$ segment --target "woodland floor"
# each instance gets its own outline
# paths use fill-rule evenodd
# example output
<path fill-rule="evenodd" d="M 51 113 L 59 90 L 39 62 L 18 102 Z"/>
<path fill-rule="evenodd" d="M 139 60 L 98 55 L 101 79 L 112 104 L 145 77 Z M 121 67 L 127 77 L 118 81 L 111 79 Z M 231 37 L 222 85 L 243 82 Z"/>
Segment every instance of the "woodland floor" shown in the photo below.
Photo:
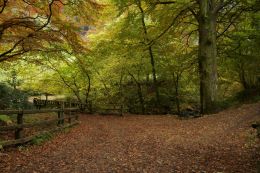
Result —
<path fill-rule="evenodd" d="M 82 115 L 80 118 L 81 124 L 73 128 L 68 133 L 61 133 L 56 137 L 49 141 L 41 145 L 28 146 L 21 149 L 8 149 L 0 154 L 0 172 L 7 173 L 11 172 L 28 173 L 44 172 L 49 173 L 53 172 L 56 173 L 63 172 L 74 173 L 89 172 L 93 173 L 98 172 L 145 172 L 149 173 L 158 172 L 205 172 L 250 173 L 256 172 L 256 160 L 260 161 L 260 156 L 256 146 L 259 141 L 256 141 L 255 132 L 250 126 L 253 121 L 260 120 L 260 103 L 245 105 L 238 108 L 232 108 L 217 114 L 195 119 L 180 120 L 173 116 L 145 116 L 129 115 L 124 117 L 91 115 L 89 116 Z"/>

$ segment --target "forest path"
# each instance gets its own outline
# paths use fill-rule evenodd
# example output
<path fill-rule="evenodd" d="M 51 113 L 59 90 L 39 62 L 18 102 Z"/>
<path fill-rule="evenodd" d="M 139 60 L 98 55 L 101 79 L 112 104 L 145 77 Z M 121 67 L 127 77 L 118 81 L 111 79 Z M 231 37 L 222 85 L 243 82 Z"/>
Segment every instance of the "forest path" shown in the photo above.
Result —
<path fill-rule="evenodd" d="M 257 154 L 256 142 L 253 138 L 255 132 L 250 126 L 253 121 L 260 120 L 260 103 L 244 105 L 238 108 L 232 108 L 215 115 L 205 116 L 201 118 L 185 120 L 180 120 L 172 116 L 145 116 L 129 115 L 124 117 L 108 116 L 101 116 L 93 115 L 80 117 L 81 123 L 68 132 L 59 134 L 57 137 L 39 146 L 31 146 L 20 149 L 13 149 L 0 153 L 0 172 L 7 173 L 34 173 L 38 172 L 49 173 L 53 172 L 57 173 L 106 172 L 146 172 L 150 173 L 155 172 L 200 172 L 204 171 L 209 172 L 233 172 L 250 173 L 256 172 L 256 161 L 260 159 L 259 153 Z"/>

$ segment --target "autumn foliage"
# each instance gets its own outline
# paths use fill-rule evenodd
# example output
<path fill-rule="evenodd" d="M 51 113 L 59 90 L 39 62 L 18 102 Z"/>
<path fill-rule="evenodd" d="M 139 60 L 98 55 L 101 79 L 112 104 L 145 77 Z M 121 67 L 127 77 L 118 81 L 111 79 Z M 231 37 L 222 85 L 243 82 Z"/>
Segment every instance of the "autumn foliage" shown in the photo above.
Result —
<path fill-rule="evenodd" d="M 80 33 L 83 27 L 93 23 L 98 10 L 101 6 L 95 2 L 90 0 L 86 1 L 81 0 L 75 1 L 51 0 L 52 1 L 44 0 L 1 0 L 0 4 L 0 42 L 1 46 L 0 51 L 0 62 L 6 60 L 13 59 L 13 57 L 17 57 L 26 53 L 38 53 L 43 51 L 52 52 L 57 52 L 75 50 L 79 51 L 82 50 L 84 39 Z"/>

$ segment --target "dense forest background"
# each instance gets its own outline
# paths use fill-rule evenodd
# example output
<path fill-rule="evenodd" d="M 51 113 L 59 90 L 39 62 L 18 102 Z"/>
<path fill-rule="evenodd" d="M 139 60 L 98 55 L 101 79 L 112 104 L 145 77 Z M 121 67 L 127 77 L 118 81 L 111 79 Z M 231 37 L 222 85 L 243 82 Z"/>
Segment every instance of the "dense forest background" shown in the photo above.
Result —
<path fill-rule="evenodd" d="M 212 113 L 243 101 L 259 100 L 260 74 L 260 0 L 175 0 L 170 1 L 158 0 L 104 0 L 100 1 L 84 0 L 71 1 L 53 0 L 46 1 L 28 0 L 0 0 L 0 109 L 15 108 L 29 108 L 28 97 L 38 95 L 61 95 L 70 100 L 75 100 L 86 105 L 86 111 L 95 112 L 105 108 L 119 108 L 125 112 L 143 114 L 186 114 L 188 110 L 192 113 Z"/>

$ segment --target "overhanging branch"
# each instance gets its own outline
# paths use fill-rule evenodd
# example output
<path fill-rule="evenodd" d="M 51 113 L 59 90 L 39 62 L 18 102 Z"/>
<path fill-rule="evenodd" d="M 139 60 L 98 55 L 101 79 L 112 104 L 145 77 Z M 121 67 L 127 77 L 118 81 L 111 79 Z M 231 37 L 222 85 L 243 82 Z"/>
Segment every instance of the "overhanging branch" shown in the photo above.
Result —
<path fill-rule="evenodd" d="M 49 10 L 49 14 L 47 20 L 42 26 L 37 29 L 32 33 L 29 34 L 25 37 L 24 37 L 16 42 L 10 49 L 0 54 L 0 62 L 4 61 L 10 58 L 15 57 L 11 55 L 9 56 L 8 54 L 12 53 L 22 42 L 31 37 L 33 37 L 33 35 L 37 32 L 38 32 L 44 28 L 50 23 L 52 15 L 52 5 L 54 4 L 55 0 L 52 0 L 49 4 L 48 6 Z M 6 2 L 7 2 L 7 0 L 3 1 Z M 26 53 L 26 51 L 23 52 Z"/>

